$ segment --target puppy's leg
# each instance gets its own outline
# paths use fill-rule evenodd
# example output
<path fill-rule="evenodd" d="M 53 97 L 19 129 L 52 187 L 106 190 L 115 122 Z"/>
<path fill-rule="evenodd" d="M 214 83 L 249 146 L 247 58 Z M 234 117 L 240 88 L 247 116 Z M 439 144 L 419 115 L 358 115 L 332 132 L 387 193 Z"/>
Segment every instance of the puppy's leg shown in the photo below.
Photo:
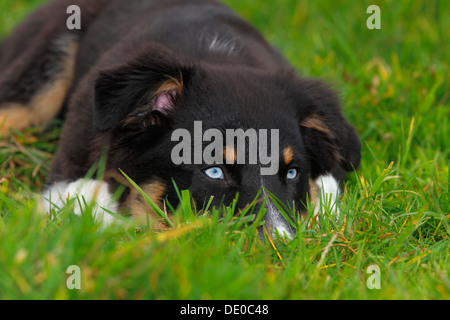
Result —
<path fill-rule="evenodd" d="M 11 128 L 21 130 L 34 125 L 43 125 L 56 116 L 60 112 L 73 81 L 79 39 L 101 9 L 106 0 L 98 0 L 94 1 L 80 0 L 77 3 L 81 8 L 83 14 L 82 18 L 82 30 L 67 30 L 67 8 L 74 2 L 70 0 L 59 0 L 47 3 L 32 14 L 7 37 L 0 45 L 0 133 L 5 133 Z"/>
<path fill-rule="evenodd" d="M 68 91 L 72 83 L 77 49 L 77 43 L 75 37 L 68 35 L 64 35 L 50 40 L 45 49 L 27 53 L 28 56 L 36 54 L 29 62 L 24 65 L 24 61 L 14 60 L 10 66 L 1 71 L 0 78 L 0 133 L 13 129 L 21 130 L 34 125 L 44 125 L 58 114 L 65 100 Z"/>
<path fill-rule="evenodd" d="M 107 183 L 103 181 L 80 179 L 73 182 L 66 182 L 64 181 L 58 182 L 52 185 L 45 190 L 42 195 L 42 199 L 43 211 L 48 213 L 52 211 L 52 209 L 60 209 L 67 205 L 68 201 L 73 200 L 74 202 L 73 206 L 75 215 L 81 215 L 86 209 L 86 205 L 94 205 L 92 211 L 93 217 L 96 221 L 101 223 L 103 227 L 108 227 L 116 220 L 108 211 L 115 213 L 117 213 L 119 209 L 119 204 L 114 200 Z"/>

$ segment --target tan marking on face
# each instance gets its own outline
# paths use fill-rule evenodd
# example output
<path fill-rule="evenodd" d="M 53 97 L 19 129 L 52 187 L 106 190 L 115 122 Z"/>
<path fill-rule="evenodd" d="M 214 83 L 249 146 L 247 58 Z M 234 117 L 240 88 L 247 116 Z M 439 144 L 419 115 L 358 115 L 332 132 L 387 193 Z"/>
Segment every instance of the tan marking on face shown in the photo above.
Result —
<path fill-rule="evenodd" d="M 293 149 L 289 146 L 284 149 L 283 154 L 285 164 L 287 165 L 291 163 L 293 159 L 294 153 Z"/>
<path fill-rule="evenodd" d="M 161 229 L 167 227 L 160 218 L 154 211 L 145 201 L 144 197 L 135 189 L 133 188 L 130 193 L 130 195 L 127 200 L 130 208 L 132 217 L 142 224 L 147 224 L 147 217 L 148 215 L 148 220 L 151 227 L 157 229 Z M 156 179 L 151 182 L 146 184 L 141 187 L 144 192 L 160 209 L 163 205 L 163 197 L 166 189 L 164 183 Z"/>
<path fill-rule="evenodd" d="M 236 163 L 237 159 L 237 156 L 236 151 L 233 147 L 229 146 L 226 146 L 223 151 L 223 154 L 225 161 L 226 164 L 232 164 Z"/>
<path fill-rule="evenodd" d="M 72 83 L 74 74 L 76 56 L 78 48 L 78 44 L 74 41 L 67 45 L 66 52 L 66 56 L 63 63 L 63 70 L 59 73 L 54 75 L 53 79 L 37 92 L 35 96 L 31 98 L 28 104 L 10 103 L 0 105 L 0 133 L 7 133 L 10 129 L 23 130 L 31 126 L 45 125 L 58 114 L 65 100 L 68 91 Z"/>
<path fill-rule="evenodd" d="M 147 223 L 147 216 L 149 217 L 148 221 L 152 229 L 165 229 L 168 227 L 154 211 L 145 201 L 144 197 L 137 191 L 123 175 L 115 171 L 109 171 L 105 173 L 105 181 L 112 179 L 123 185 L 129 187 L 130 193 L 127 197 L 122 205 L 121 210 L 130 212 L 132 217 L 145 226 Z M 159 207 L 163 208 L 163 199 L 166 189 L 165 184 L 158 179 L 154 179 L 153 181 L 140 186 L 144 193 L 149 196 L 152 201 Z"/>

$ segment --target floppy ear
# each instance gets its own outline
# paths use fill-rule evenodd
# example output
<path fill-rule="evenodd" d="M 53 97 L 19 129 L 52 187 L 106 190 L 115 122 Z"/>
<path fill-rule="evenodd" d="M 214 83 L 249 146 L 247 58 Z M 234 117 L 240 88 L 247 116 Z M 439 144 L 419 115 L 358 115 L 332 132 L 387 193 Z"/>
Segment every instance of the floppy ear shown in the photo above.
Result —
<path fill-rule="evenodd" d="M 298 117 L 303 140 L 310 157 L 311 175 L 313 179 L 320 175 L 332 172 L 347 171 L 351 171 L 355 169 L 359 166 L 361 155 L 361 146 L 359 138 L 355 130 L 348 122 L 343 115 L 339 104 L 339 100 L 335 92 L 321 82 L 313 80 L 300 80 L 301 94 L 299 100 Z"/>
<path fill-rule="evenodd" d="M 135 131 L 142 130 L 155 125 L 161 125 L 173 115 L 175 104 L 182 98 L 186 79 L 190 76 L 191 69 L 181 65 L 181 62 L 169 54 L 159 51 L 158 54 L 146 53 L 134 58 L 131 62 L 112 70 L 101 72 L 96 80 L 95 87 L 94 128 L 101 132 L 110 131 L 119 127 Z"/>

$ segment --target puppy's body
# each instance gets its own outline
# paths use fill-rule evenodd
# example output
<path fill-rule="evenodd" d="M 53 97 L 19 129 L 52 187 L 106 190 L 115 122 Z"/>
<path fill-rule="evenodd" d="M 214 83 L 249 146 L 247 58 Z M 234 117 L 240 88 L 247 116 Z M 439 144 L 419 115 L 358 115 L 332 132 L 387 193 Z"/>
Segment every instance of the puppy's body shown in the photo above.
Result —
<path fill-rule="evenodd" d="M 61 112 L 65 115 L 65 124 L 49 178 L 49 184 L 74 181 L 83 177 L 107 147 L 108 157 L 105 179 L 112 193 L 120 183 L 128 184 L 118 172 L 119 167 L 153 197 L 157 203 L 167 200 L 176 205 L 178 199 L 172 185 L 172 178 L 182 190 L 188 188 L 199 206 L 212 195 L 215 204 L 228 203 L 239 193 L 238 208 L 250 204 L 263 186 L 288 206 L 294 202 L 297 210 L 302 212 L 313 182 L 330 173 L 341 182 L 345 172 L 357 167 L 360 159 L 360 143 L 354 130 L 343 117 L 335 93 L 317 81 L 300 79 L 278 51 L 268 44 L 258 32 L 224 5 L 214 0 L 171 1 L 111 0 L 78 0 L 82 15 L 81 30 L 69 31 L 66 26 L 66 10 L 72 1 L 58 0 L 49 3 L 30 16 L 0 47 L 0 117 L 5 119 L 6 127 L 22 128 L 34 124 L 43 124 Z M 228 129 L 277 129 L 280 136 L 279 156 L 280 169 L 274 176 L 260 176 L 261 163 L 220 165 L 223 179 L 212 179 L 204 174 L 211 164 L 174 164 L 170 156 L 175 144 L 170 135 L 177 129 L 184 129 L 192 133 L 194 121 L 202 121 L 204 130 L 214 128 L 222 132 Z M 118 206 L 130 208 L 134 216 L 145 217 L 148 210 L 131 187 L 120 199 Z M 266 225 L 288 231 L 289 227 L 270 198 L 266 203 Z M 291 174 L 297 172 L 295 179 L 286 179 L 286 173 Z"/>

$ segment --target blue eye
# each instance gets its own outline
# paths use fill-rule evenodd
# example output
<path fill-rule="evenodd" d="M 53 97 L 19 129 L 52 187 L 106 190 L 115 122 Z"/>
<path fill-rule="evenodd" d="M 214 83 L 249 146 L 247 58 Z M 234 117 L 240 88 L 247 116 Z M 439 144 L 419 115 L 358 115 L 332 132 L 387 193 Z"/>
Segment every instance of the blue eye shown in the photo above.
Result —
<path fill-rule="evenodd" d="M 298 172 L 297 169 L 293 168 L 291 169 L 289 169 L 286 176 L 287 180 L 293 180 L 298 176 Z"/>
<path fill-rule="evenodd" d="M 204 172 L 209 178 L 218 180 L 223 179 L 224 179 L 224 175 L 222 169 L 218 167 L 211 167 L 211 168 L 204 170 Z"/>

